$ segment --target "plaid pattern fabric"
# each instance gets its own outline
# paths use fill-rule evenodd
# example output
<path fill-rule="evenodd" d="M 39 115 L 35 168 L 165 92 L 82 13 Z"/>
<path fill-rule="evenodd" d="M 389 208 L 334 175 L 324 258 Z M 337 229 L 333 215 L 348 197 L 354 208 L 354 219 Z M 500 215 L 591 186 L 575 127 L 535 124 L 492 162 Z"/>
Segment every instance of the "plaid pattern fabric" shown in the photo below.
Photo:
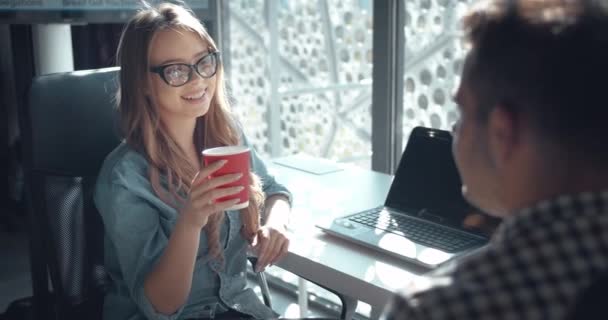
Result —
<path fill-rule="evenodd" d="M 440 268 L 429 274 L 428 281 L 424 287 L 419 284 L 406 288 L 389 303 L 383 315 L 384 319 L 563 319 L 568 315 L 577 297 L 596 279 L 608 271 L 608 190 L 600 193 L 586 193 L 573 196 L 562 196 L 550 201 L 545 201 L 504 220 L 488 245 L 469 255 Z"/>

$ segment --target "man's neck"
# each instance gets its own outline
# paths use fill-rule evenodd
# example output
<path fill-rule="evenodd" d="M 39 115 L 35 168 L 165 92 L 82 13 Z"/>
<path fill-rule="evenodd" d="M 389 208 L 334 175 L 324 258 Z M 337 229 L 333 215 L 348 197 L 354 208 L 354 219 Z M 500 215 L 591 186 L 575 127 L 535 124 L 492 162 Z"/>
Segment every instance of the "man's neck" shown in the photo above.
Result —
<path fill-rule="evenodd" d="M 522 175 L 520 180 L 511 188 L 511 192 L 506 192 L 508 205 L 508 210 L 511 214 L 525 208 L 530 207 L 544 200 L 550 200 L 562 195 L 574 195 L 586 192 L 594 192 L 608 190 L 608 168 L 595 166 L 588 163 L 578 161 L 569 161 L 568 163 L 556 164 L 545 164 L 544 168 L 539 168 L 528 170 L 528 174 Z"/>

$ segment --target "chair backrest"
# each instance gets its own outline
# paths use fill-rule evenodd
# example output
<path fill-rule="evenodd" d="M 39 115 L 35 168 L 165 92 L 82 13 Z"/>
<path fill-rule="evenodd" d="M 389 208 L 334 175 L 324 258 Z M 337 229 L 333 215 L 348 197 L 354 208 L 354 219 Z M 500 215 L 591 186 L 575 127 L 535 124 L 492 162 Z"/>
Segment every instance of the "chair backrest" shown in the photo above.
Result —
<path fill-rule="evenodd" d="M 32 221 L 31 232 L 32 276 L 35 309 L 38 315 L 53 312 L 57 319 L 91 319 L 100 318 L 106 275 L 103 265 L 103 225 L 92 201 L 92 192 L 98 172 L 106 155 L 120 143 L 114 99 L 117 87 L 118 68 L 101 69 L 53 74 L 35 78 L 31 86 L 28 105 L 21 116 L 24 129 L 24 166 L 26 170 L 26 187 L 28 191 L 28 207 Z M 48 291 L 47 269 L 51 279 L 52 291 Z"/>

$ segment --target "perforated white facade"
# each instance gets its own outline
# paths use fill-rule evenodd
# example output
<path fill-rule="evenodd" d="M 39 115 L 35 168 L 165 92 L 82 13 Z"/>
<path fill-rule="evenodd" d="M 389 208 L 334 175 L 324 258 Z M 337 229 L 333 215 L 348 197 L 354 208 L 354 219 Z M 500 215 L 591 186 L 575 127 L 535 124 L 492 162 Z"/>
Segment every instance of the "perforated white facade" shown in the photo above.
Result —
<path fill-rule="evenodd" d="M 265 1 L 259 0 L 231 0 L 229 4 L 232 70 L 230 84 L 236 101 L 235 110 L 245 127 L 250 138 L 261 153 L 267 156 L 279 156 L 302 152 L 339 161 L 368 164 L 371 153 L 371 109 L 372 47 L 372 2 L 352 0 L 309 1 L 305 0 Z M 412 128 L 418 125 L 449 129 L 458 116 L 451 98 L 452 92 L 459 79 L 464 51 L 459 35 L 459 18 L 472 1 L 430 0 L 405 1 L 405 63 L 403 109 L 403 139 L 404 145 Z"/>

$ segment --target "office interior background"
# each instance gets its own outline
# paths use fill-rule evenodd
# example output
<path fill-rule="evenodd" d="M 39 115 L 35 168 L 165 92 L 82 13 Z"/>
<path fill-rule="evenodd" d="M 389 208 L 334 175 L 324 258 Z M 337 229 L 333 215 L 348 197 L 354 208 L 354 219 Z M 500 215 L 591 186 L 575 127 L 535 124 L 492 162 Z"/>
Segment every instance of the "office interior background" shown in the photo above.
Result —
<path fill-rule="evenodd" d="M 192 0 L 187 0 L 219 44 L 235 112 L 242 123 L 249 138 L 262 156 L 272 158 L 301 153 L 391 174 L 395 169 L 412 128 L 419 125 L 449 130 L 458 115 L 450 94 L 458 82 L 465 50 L 459 31 L 459 19 L 474 0 Z M 27 249 L 27 244 L 15 244 L 27 240 L 20 144 L 19 114 L 27 100 L 28 88 L 33 77 L 49 72 L 103 68 L 115 65 L 114 56 L 124 22 L 134 11 L 135 1 L 91 1 L 91 8 L 86 8 L 88 1 L 71 1 L 62 8 L 61 1 L 26 1 L 22 7 L 19 1 L 0 1 L 0 107 L 3 139 L 2 162 L 8 182 L 4 192 L 0 225 L 0 265 L 8 264 L 10 254 Z M 7 274 L 0 274 L 0 296 L 15 299 L 28 294 L 27 282 L 15 290 Z M 269 271 L 275 284 L 291 290 L 296 288 L 297 276 L 272 267 Z M 330 306 L 338 303 L 333 295 L 315 286 L 309 286 L 313 296 Z M 48 56 L 48 47 L 62 44 L 68 55 Z M 363 317 L 370 314 L 364 303 L 359 306 L 359 314 Z M 0 301 L 0 314 L 10 301 Z M 20 279 L 27 281 L 27 268 Z M 48 10 L 35 10 L 37 6 L 46 6 Z M 110 8 L 123 14 L 112 14 Z M 50 69 L 42 70 L 45 62 Z"/>

